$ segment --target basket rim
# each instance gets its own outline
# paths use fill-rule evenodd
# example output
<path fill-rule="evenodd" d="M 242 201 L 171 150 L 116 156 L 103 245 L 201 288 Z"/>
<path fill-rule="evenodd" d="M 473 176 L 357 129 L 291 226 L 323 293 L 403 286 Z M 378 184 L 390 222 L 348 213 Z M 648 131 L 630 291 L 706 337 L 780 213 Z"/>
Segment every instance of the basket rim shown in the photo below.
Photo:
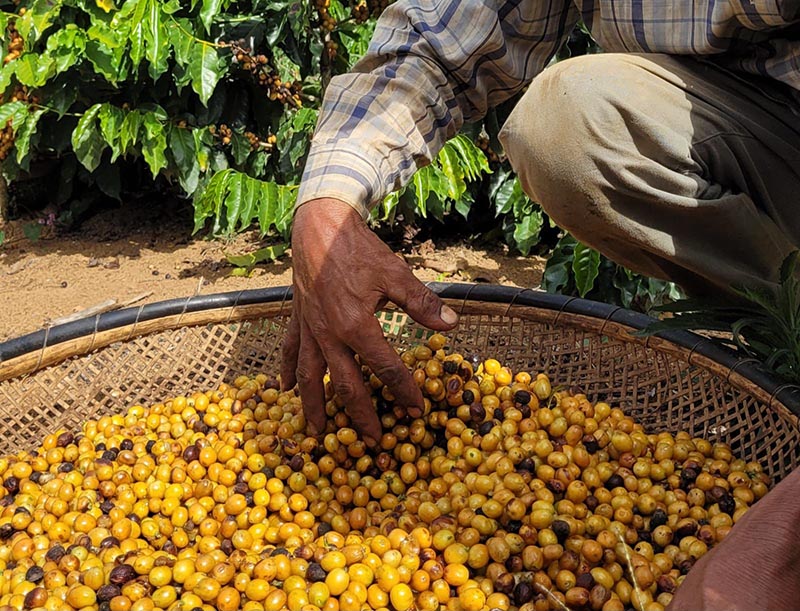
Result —
<path fill-rule="evenodd" d="M 292 299 L 292 286 L 283 286 L 199 295 L 160 301 L 113 311 L 45 328 L 0 342 L 0 365 L 6 361 L 88 335 L 164 317 L 217 309 L 266 303 L 287 302 Z M 507 303 L 509 312 L 513 306 L 531 307 L 600 319 L 640 331 L 656 320 L 652 317 L 618 306 L 586 299 L 548 293 L 540 290 L 488 284 L 431 282 L 425 284 L 442 298 L 467 302 Z M 711 360 L 745 378 L 769 394 L 771 401 L 779 401 L 793 413 L 800 416 L 800 386 L 782 381 L 764 368 L 758 360 L 739 356 L 707 338 L 689 331 L 667 330 L 653 335 L 690 351 L 690 356 L 696 354 Z"/>

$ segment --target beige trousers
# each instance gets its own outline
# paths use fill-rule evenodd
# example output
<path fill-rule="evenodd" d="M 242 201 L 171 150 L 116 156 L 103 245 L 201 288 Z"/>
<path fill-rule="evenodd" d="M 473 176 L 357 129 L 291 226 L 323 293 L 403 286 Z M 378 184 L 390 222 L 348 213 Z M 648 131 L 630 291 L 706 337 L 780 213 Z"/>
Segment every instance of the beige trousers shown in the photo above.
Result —
<path fill-rule="evenodd" d="M 576 58 L 555 64 L 536 78 L 503 127 L 499 137 L 526 193 L 541 205 L 558 225 L 618 263 L 651 276 L 673 279 L 693 294 L 726 291 L 733 284 L 763 285 L 775 281 L 783 256 L 800 246 L 800 107 L 787 92 L 770 82 L 736 76 L 700 60 L 662 55 L 604 54 Z"/>

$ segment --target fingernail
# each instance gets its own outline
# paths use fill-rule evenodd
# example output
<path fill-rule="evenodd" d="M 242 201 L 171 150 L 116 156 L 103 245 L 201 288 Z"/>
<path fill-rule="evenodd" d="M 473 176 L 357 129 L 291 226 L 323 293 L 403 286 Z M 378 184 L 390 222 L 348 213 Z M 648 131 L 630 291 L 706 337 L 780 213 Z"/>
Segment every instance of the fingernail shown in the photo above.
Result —
<path fill-rule="evenodd" d="M 368 448 L 373 449 L 378 445 L 376 440 L 373 438 L 369 436 L 364 436 L 364 441 Z"/>
<path fill-rule="evenodd" d="M 409 415 L 413 417 L 414 418 L 418 418 L 422 416 L 423 412 L 422 408 L 416 407 L 408 407 L 407 410 Z"/>
<path fill-rule="evenodd" d="M 447 324 L 454 324 L 458 321 L 458 316 L 455 311 L 446 305 L 443 305 L 440 312 L 440 318 Z"/>
<path fill-rule="evenodd" d="M 307 433 L 312 436 L 316 436 L 320 433 L 318 429 L 313 423 L 309 422 L 307 424 Z"/>

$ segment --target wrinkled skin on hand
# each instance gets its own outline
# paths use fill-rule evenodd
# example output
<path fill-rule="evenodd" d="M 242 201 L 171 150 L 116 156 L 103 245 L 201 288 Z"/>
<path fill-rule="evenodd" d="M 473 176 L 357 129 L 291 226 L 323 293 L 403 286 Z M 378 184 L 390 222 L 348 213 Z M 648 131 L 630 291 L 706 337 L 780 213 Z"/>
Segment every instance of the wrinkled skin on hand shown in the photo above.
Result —
<path fill-rule="evenodd" d="M 423 397 L 407 368 L 385 339 L 379 323 L 374 314 L 390 300 L 421 324 L 437 331 L 451 330 L 457 323 L 457 315 L 415 277 L 403 260 L 396 256 L 366 225 L 354 209 L 345 203 L 334 199 L 318 199 L 305 204 L 296 211 L 292 235 L 294 299 L 291 323 L 283 347 L 281 378 L 284 390 L 299 385 L 310 434 L 317 434 L 325 430 L 326 420 L 323 376 L 329 368 L 334 389 L 344 403 L 353 424 L 369 446 L 374 446 L 381 437 L 381 426 L 354 355 L 358 354 L 392 393 L 399 405 L 405 406 L 412 416 L 422 415 Z"/>
<path fill-rule="evenodd" d="M 796 469 L 742 517 L 721 544 L 702 557 L 691 570 L 666 611 L 792 611 L 800 609 L 800 504 L 800 469 Z"/>

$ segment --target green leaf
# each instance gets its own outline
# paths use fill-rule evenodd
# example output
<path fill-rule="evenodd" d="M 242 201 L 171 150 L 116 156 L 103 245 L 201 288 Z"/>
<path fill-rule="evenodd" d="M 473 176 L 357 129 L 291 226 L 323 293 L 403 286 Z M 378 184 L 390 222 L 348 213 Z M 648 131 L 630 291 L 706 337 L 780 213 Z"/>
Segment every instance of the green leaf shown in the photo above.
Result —
<path fill-rule="evenodd" d="M 529 254 L 532 247 L 539 243 L 540 232 L 543 225 L 543 217 L 541 209 L 537 207 L 532 209 L 522 218 L 516 221 L 513 237 L 516 245 L 522 254 L 526 256 Z"/>
<path fill-rule="evenodd" d="M 122 11 L 116 13 L 110 24 L 96 20 L 86 32 L 87 38 L 85 54 L 93 65 L 96 71 L 103 75 L 112 84 L 125 78 L 128 70 L 130 55 L 128 51 L 128 44 L 129 18 L 121 19 Z M 127 6 L 126 11 L 130 11 L 130 6 Z"/>
<path fill-rule="evenodd" d="M 287 34 L 287 3 L 281 2 L 269 7 L 272 9 L 265 20 L 267 25 L 266 40 L 270 47 L 276 47 L 283 41 Z"/>
<path fill-rule="evenodd" d="M 170 45 L 172 46 L 177 64 L 183 67 L 188 66 L 194 41 L 187 33 L 191 28 L 189 20 L 182 18 L 177 18 L 173 17 L 167 24 L 167 33 Z"/>
<path fill-rule="evenodd" d="M 0 94 L 4 94 L 8 87 L 15 73 L 15 69 L 14 62 L 9 63 L 4 65 L 0 69 Z"/>
<path fill-rule="evenodd" d="M 339 39 L 347 54 L 348 66 L 351 67 L 359 60 L 363 57 L 367 50 L 375 28 L 376 20 L 370 20 L 361 24 L 354 24 L 346 22 L 340 24 L 338 28 Z"/>
<path fill-rule="evenodd" d="M 273 225 L 279 233 L 284 233 L 288 227 L 289 221 L 293 209 L 296 192 L 295 188 L 277 184 L 273 182 L 258 181 L 261 194 L 259 201 L 258 219 L 262 236 L 267 234 Z"/>
<path fill-rule="evenodd" d="M 399 203 L 400 195 L 400 191 L 395 191 L 386 196 L 381 205 L 383 211 L 383 215 L 381 220 L 388 221 L 391 225 L 394 221 L 397 207 Z M 378 209 L 376 206 L 375 213 Z"/>
<path fill-rule="evenodd" d="M 235 163 L 240 166 L 245 163 L 251 151 L 250 141 L 241 133 L 237 131 L 233 131 L 231 138 L 231 150 Z"/>
<path fill-rule="evenodd" d="M 49 54 L 53 59 L 55 63 L 55 73 L 58 74 L 67 70 L 80 60 L 85 49 L 86 43 L 86 35 L 83 30 L 69 28 L 71 29 L 61 29 L 57 31 L 47 39 L 47 50 Z"/>
<path fill-rule="evenodd" d="M 583 297 L 594 287 L 594 283 L 599 273 L 600 259 L 600 253 L 579 242 L 576 243 L 573 256 L 572 269 L 575 279 L 576 287 L 581 297 Z"/>
<path fill-rule="evenodd" d="M 112 163 L 101 163 L 99 167 L 94 171 L 93 176 L 99 189 L 105 194 L 114 199 L 120 200 L 121 185 L 120 170 L 119 165 Z"/>
<path fill-rule="evenodd" d="M 147 26 L 147 21 L 148 11 L 151 0 L 126 0 L 119 14 L 119 19 L 128 29 L 127 36 L 130 43 L 130 47 L 129 56 L 135 70 L 145 55 L 145 33 Z"/>
<path fill-rule="evenodd" d="M 87 110 L 78 122 L 72 136 L 72 141 L 73 149 L 80 163 L 90 171 L 94 171 L 100 163 L 101 155 L 106 145 L 106 143 L 98 129 L 97 122 L 98 115 L 102 107 L 102 104 L 96 104 Z"/>
<path fill-rule="evenodd" d="M 32 137 L 35 133 L 40 119 L 46 111 L 45 109 L 38 109 L 29 113 L 25 121 L 17 132 L 15 137 L 16 159 L 18 164 L 22 167 L 28 166 L 25 160 L 29 152 Z"/>
<path fill-rule="evenodd" d="M 210 160 L 209 156 L 210 148 L 213 143 L 213 135 L 206 129 L 195 129 L 193 132 L 195 143 L 196 157 L 198 165 L 201 171 L 206 172 L 210 166 Z"/>
<path fill-rule="evenodd" d="M 289 82 L 301 79 L 300 67 L 278 46 L 275 46 L 271 49 L 273 54 L 273 58 L 272 62 L 277 70 L 280 79 L 284 82 Z"/>
<path fill-rule="evenodd" d="M 86 43 L 85 54 L 96 72 L 101 75 L 109 82 L 113 84 L 119 81 L 122 77 L 121 70 L 121 64 L 122 54 L 111 49 L 103 43 L 96 40 L 88 40 Z"/>
<path fill-rule="evenodd" d="M 416 209 L 421 217 L 427 218 L 427 202 L 431 192 L 430 180 L 431 166 L 425 166 L 417 171 L 414 175 L 411 182 L 411 189 L 416 201 Z"/>
<path fill-rule="evenodd" d="M 26 104 L 18 101 L 14 101 L 0 105 L 0 129 L 4 128 L 10 119 L 13 128 L 16 129 L 26 121 L 28 116 L 28 108 Z"/>
<path fill-rule="evenodd" d="M 5 232 L 1 230 L 0 231 L 0 247 L 5 242 L 6 236 Z"/>
<path fill-rule="evenodd" d="M 103 104 L 98 116 L 100 123 L 100 130 L 103 137 L 107 144 L 111 147 L 112 154 L 110 162 L 112 163 L 121 155 L 125 154 L 125 148 L 121 143 L 121 129 L 126 117 L 126 113 L 122 109 L 110 104 Z"/>
<path fill-rule="evenodd" d="M 48 55 L 41 55 L 34 53 L 25 53 L 14 62 L 15 68 L 15 73 L 20 83 L 30 87 L 41 87 L 55 74 L 56 70 L 55 61 Z"/>
<path fill-rule="evenodd" d="M 472 194 L 467 190 L 462 196 L 462 197 L 455 201 L 454 206 L 455 210 L 465 219 L 467 219 L 473 203 L 475 203 Z"/>
<path fill-rule="evenodd" d="M 513 175 L 509 173 L 502 179 L 495 183 L 490 191 L 490 199 L 495 203 L 495 215 L 498 217 L 511 212 L 514 206 L 514 199 L 516 195 L 515 188 L 516 179 Z"/>
<path fill-rule="evenodd" d="M 203 228 L 207 219 L 214 216 L 218 217 L 218 213 L 221 208 L 224 196 L 224 187 L 227 176 L 233 170 L 224 170 L 213 175 L 200 194 L 196 194 L 193 202 L 195 211 L 194 216 L 194 228 L 193 233 L 196 233 Z"/>
<path fill-rule="evenodd" d="M 207 43 L 201 42 L 195 42 L 190 55 L 189 72 L 193 89 L 199 96 L 205 106 L 209 101 L 219 80 L 225 71 L 225 66 L 215 47 Z"/>
<path fill-rule="evenodd" d="M 168 137 L 169 142 L 168 151 L 178 175 L 181 186 L 188 195 L 192 195 L 198 187 L 200 168 L 197 158 L 195 136 L 192 129 L 186 128 L 181 128 L 176 125 L 171 124 Z"/>
<path fill-rule="evenodd" d="M 146 26 L 144 32 L 146 47 L 145 56 L 149 63 L 148 72 L 152 79 L 156 80 L 167 71 L 170 52 L 169 39 L 167 31 L 162 15 L 161 0 L 147 0 Z"/>
<path fill-rule="evenodd" d="M 20 17 L 16 20 L 16 27 L 21 36 L 31 45 L 37 41 L 42 35 L 54 22 L 60 13 L 62 5 L 61 1 L 45 0 L 36 0 L 28 7 L 24 16 Z"/>
<path fill-rule="evenodd" d="M 242 189 L 242 204 L 238 222 L 237 231 L 242 231 L 249 227 L 254 219 L 257 215 L 258 205 L 258 199 L 260 192 L 260 188 L 259 181 L 243 174 Z"/>
<path fill-rule="evenodd" d="M 466 184 L 464 178 L 465 174 L 454 147 L 445 146 L 440 152 L 437 158 L 438 162 L 443 174 L 447 181 L 447 196 L 454 200 L 459 200 L 466 190 Z"/>
<path fill-rule="evenodd" d="M 230 264 L 239 267 L 252 267 L 264 261 L 277 261 L 286 252 L 287 244 L 276 244 L 273 246 L 267 246 L 245 255 L 232 255 L 226 254 L 225 257 Z"/>
<path fill-rule="evenodd" d="M 488 161 L 484 152 L 477 147 L 472 140 L 463 134 L 459 134 L 446 143 L 444 148 L 453 150 L 460 163 L 467 180 L 478 180 L 482 174 L 492 174 L 490 167 L 489 169 Z"/>
<path fill-rule="evenodd" d="M 226 183 L 227 193 L 224 203 L 226 210 L 226 232 L 233 235 L 236 231 L 236 227 L 244 204 L 242 195 L 243 193 L 243 180 L 247 179 L 246 175 L 236 172 L 229 175 Z"/>
<path fill-rule="evenodd" d="M 119 148 L 124 156 L 130 147 L 135 145 L 139 141 L 143 118 L 142 113 L 138 110 L 134 110 L 128 112 L 125 116 L 119 134 Z"/>
<path fill-rule="evenodd" d="M 144 132 L 142 142 L 142 153 L 145 160 L 150 168 L 153 177 L 156 177 L 161 170 L 167 166 L 167 161 L 165 152 L 167 147 L 166 134 L 164 127 L 155 114 L 150 111 L 144 114 L 143 122 Z"/>
<path fill-rule="evenodd" d="M 223 4 L 223 0 L 202 0 L 202 7 L 200 11 L 200 19 L 204 26 L 207 33 L 210 33 L 213 20 L 220 12 L 220 10 Z"/>
<path fill-rule="evenodd" d="M 572 265 L 572 261 L 574 249 L 577 242 L 571 235 L 567 233 L 562 236 L 551 253 L 547 261 L 541 284 L 543 290 L 552 293 L 561 293 L 569 284 Z"/>

